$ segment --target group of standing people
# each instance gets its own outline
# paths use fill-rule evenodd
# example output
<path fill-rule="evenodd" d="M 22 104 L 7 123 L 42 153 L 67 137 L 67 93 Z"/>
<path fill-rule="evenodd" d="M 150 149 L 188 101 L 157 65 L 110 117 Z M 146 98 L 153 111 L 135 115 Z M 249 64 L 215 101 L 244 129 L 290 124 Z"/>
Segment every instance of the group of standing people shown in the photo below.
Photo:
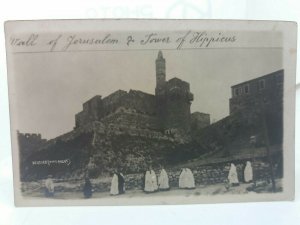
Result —
<path fill-rule="evenodd" d="M 125 179 L 123 174 L 119 172 L 115 172 L 114 171 L 113 176 L 110 189 L 110 195 L 115 195 L 124 194 L 125 192 Z M 92 185 L 88 177 L 85 178 L 85 183 L 83 189 L 83 193 L 85 198 L 90 198 L 92 195 Z"/>
<path fill-rule="evenodd" d="M 146 171 L 144 178 L 144 186 L 143 188 L 145 193 L 150 193 L 158 191 L 158 190 L 165 191 L 170 189 L 169 183 L 169 179 L 166 171 L 162 167 L 158 180 L 155 172 L 150 166 L 149 170 Z"/>
<path fill-rule="evenodd" d="M 170 189 L 169 180 L 168 174 L 164 168 L 161 169 L 158 179 L 157 178 L 155 171 L 150 168 L 150 169 L 146 171 L 144 179 L 144 192 L 149 193 L 155 192 L 158 191 L 166 191 Z M 183 168 L 180 174 L 179 181 L 179 188 L 191 189 L 195 188 L 195 182 L 193 174 L 190 169 L 186 168 Z"/>
<path fill-rule="evenodd" d="M 231 162 L 230 169 L 228 175 L 228 181 L 230 185 L 234 186 L 238 186 L 239 184 L 239 180 L 237 171 L 236 166 L 232 163 Z M 250 161 L 247 161 L 246 164 L 244 171 L 244 180 L 247 184 L 248 183 L 253 181 L 253 171 L 252 166 Z"/>
<path fill-rule="evenodd" d="M 113 175 L 110 188 L 110 195 L 115 195 L 124 194 L 125 192 L 125 179 L 123 174 L 119 172 L 114 172 Z M 85 180 L 84 188 L 83 189 L 83 193 L 85 198 L 90 198 L 92 195 L 92 185 L 88 177 L 86 177 Z"/>
<path fill-rule="evenodd" d="M 161 169 L 158 179 L 154 170 L 150 167 L 144 174 L 143 183 L 144 181 L 143 189 L 145 193 L 152 193 L 158 191 L 166 191 L 170 189 L 169 180 L 169 176 L 164 168 Z M 124 175 L 120 172 L 115 171 L 113 175 L 110 188 L 110 195 L 119 195 L 125 193 L 125 180 Z M 195 188 L 195 181 L 194 176 L 192 172 L 189 168 L 182 168 L 179 178 L 179 188 L 184 189 L 191 189 Z M 232 186 L 239 186 L 239 180 L 237 170 L 235 165 L 232 162 L 228 173 L 228 183 Z M 51 175 L 49 175 L 45 182 L 45 197 L 54 197 L 54 183 Z M 247 161 L 244 171 L 244 182 L 248 183 L 253 181 L 253 171 L 252 167 L 251 162 Z M 85 181 L 83 188 L 83 193 L 85 198 L 90 198 L 92 195 L 92 185 L 90 179 L 86 176 Z"/>
<path fill-rule="evenodd" d="M 161 169 L 159 177 L 157 178 L 155 171 L 150 167 L 146 172 L 144 178 L 144 184 L 143 189 L 145 193 L 152 193 L 158 191 L 165 191 L 170 189 L 169 180 L 168 174 L 164 168 Z M 194 176 L 192 172 L 189 168 L 183 168 L 181 171 L 179 178 L 179 188 L 184 189 L 194 189 L 195 187 L 195 181 Z M 232 162 L 228 173 L 228 183 L 232 186 L 238 186 L 239 184 L 239 180 L 237 171 L 236 167 Z M 246 164 L 244 171 L 244 180 L 247 184 L 248 183 L 253 181 L 253 172 L 252 165 L 250 161 L 247 161 Z"/>
<path fill-rule="evenodd" d="M 183 168 L 181 173 L 179 177 L 179 188 L 192 189 L 196 188 L 195 187 L 195 181 L 192 171 L 188 168 Z"/>
<path fill-rule="evenodd" d="M 110 193 L 111 195 L 115 195 L 124 194 L 125 192 L 125 179 L 123 174 L 119 172 L 114 172 L 114 173 L 111 184 Z"/>

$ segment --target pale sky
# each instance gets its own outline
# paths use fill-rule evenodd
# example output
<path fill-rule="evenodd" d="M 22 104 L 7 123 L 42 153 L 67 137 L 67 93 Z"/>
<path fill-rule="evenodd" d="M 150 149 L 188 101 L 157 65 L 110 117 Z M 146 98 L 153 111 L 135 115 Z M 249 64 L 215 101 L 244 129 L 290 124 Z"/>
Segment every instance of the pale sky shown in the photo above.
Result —
<path fill-rule="evenodd" d="M 14 96 L 16 103 L 11 109 L 17 111 L 16 115 L 17 127 L 21 132 L 41 133 L 43 137 L 49 139 L 72 130 L 75 124 L 75 114 L 82 110 L 82 104 L 93 96 L 98 95 L 106 96 L 119 89 L 125 90 L 134 89 L 153 94 L 155 89 L 155 60 L 159 50 L 133 51 L 107 51 L 85 52 L 62 52 L 23 54 L 15 54 L 13 58 L 15 67 L 14 72 L 16 83 Z M 162 50 L 166 63 L 167 80 L 177 77 L 190 83 L 191 92 L 195 95 L 191 108 L 191 112 L 198 111 L 211 114 L 211 121 L 216 121 L 229 115 L 229 99 L 232 95 L 230 86 L 282 69 L 282 52 L 281 48 L 249 49 L 205 49 L 183 50 Z"/>

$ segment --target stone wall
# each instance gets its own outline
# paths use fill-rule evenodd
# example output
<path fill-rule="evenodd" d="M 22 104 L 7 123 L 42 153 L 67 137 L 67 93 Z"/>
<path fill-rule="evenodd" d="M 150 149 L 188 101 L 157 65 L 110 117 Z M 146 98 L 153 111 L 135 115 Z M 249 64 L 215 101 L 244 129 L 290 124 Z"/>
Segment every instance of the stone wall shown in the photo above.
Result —
<path fill-rule="evenodd" d="M 172 128 L 181 129 L 187 132 L 190 128 L 190 118 L 191 114 L 190 109 L 191 103 L 193 100 L 193 95 L 190 91 L 189 83 L 188 83 L 177 78 L 173 78 L 167 82 L 165 94 L 166 99 L 164 108 L 165 114 L 165 121 L 163 121 L 165 129 L 170 129 Z"/>
<path fill-rule="evenodd" d="M 96 121 L 100 121 L 101 119 L 114 113 L 120 108 L 124 108 L 126 110 L 131 110 L 138 113 L 153 116 L 156 114 L 155 96 L 141 91 L 131 90 L 128 92 L 119 90 L 106 97 L 101 100 L 101 96 L 96 96 L 89 100 L 83 104 L 83 110 L 75 115 L 75 119 L 76 123 L 75 127 L 77 128 L 81 127 L 90 122 Z"/>
<path fill-rule="evenodd" d="M 104 107 L 108 107 L 107 106 L 112 104 L 116 104 L 118 103 L 120 98 L 123 96 L 127 95 L 127 92 L 123 90 L 118 90 L 109 95 L 103 98 L 103 103 Z"/>
<path fill-rule="evenodd" d="M 196 167 L 191 169 L 194 175 L 196 186 L 203 185 L 208 185 L 220 183 L 224 183 L 226 182 L 230 166 L 229 164 L 216 164 L 214 165 L 208 165 Z M 261 161 L 256 161 L 253 165 L 254 176 L 256 180 L 265 180 L 270 179 L 269 167 L 268 163 Z M 131 174 L 129 175 L 125 175 L 126 185 L 126 189 L 130 190 L 131 189 L 142 189 L 143 183 L 143 174 Z M 166 169 L 169 177 L 169 181 L 170 187 L 178 187 L 179 183 L 179 178 L 181 171 L 180 169 Z M 236 164 L 238 174 L 240 182 L 243 182 L 243 174 L 245 162 L 241 162 Z M 159 172 L 157 169 L 156 172 L 157 176 L 159 176 Z M 275 165 L 275 170 L 277 167 Z"/>
<path fill-rule="evenodd" d="M 232 97 L 230 100 L 230 115 L 239 111 L 249 111 L 249 110 L 266 108 L 266 110 L 275 111 L 282 110 L 283 100 L 283 81 L 284 71 L 280 70 L 273 73 L 251 80 L 232 86 Z M 245 90 L 247 87 L 247 91 Z"/>
<path fill-rule="evenodd" d="M 18 131 L 17 130 L 19 148 L 21 149 L 20 153 L 26 155 L 26 156 L 29 155 L 40 148 L 43 145 L 47 142 L 47 140 L 42 138 L 41 134 L 29 133 L 21 133 Z"/>
<path fill-rule="evenodd" d="M 239 113 L 246 117 L 254 124 L 258 124 L 262 125 L 261 130 L 267 129 L 270 144 L 281 144 L 283 137 L 283 93 L 284 71 L 280 70 L 273 73 L 251 80 L 232 86 L 232 97 L 230 100 L 230 115 L 233 115 Z M 265 129 L 263 124 L 266 124 Z"/>
<path fill-rule="evenodd" d="M 191 169 L 194 175 L 196 186 L 203 185 L 208 185 L 222 183 L 226 183 L 228 174 L 230 167 L 230 163 L 225 164 L 221 163 L 223 164 L 208 165 L 196 167 Z M 254 176 L 256 181 L 265 180 L 270 180 L 269 164 L 263 161 L 256 161 L 252 163 Z M 142 190 L 143 186 L 144 175 L 139 173 L 137 174 L 129 174 L 125 175 L 126 190 Z M 180 169 L 172 169 L 166 169 L 168 174 L 170 187 L 177 188 L 179 182 L 179 178 L 181 171 Z M 94 183 L 95 190 L 102 192 L 109 191 L 110 187 L 110 180 L 106 180 L 106 182 L 102 182 Z M 236 165 L 240 183 L 241 182 L 244 182 L 243 173 L 246 162 L 240 162 L 235 164 Z M 155 170 L 158 178 L 159 175 L 159 170 Z M 274 171 L 278 168 L 276 163 Z"/>
<path fill-rule="evenodd" d="M 131 90 L 129 92 L 119 91 L 118 94 L 112 94 L 113 97 L 109 96 L 103 99 L 103 107 L 104 105 L 103 112 L 104 116 L 106 116 L 116 111 L 118 108 L 123 107 L 126 109 L 132 109 L 139 113 L 147 114 L 150 115 L 154 115 L 156 111 L 155 104 L 155 96 L 141 91 Z"/>
<path fill-rule="evenodd" d="M 175 77 L 167 81 L 166 89 L 168 89 L 170 91 L 174 89 L 179 89 L 184 93 L 189 93 L 190 91 L 190 85 L 189 83 L 178 78 Z"/>
<path fill-rule="evenodd" d="M 18 130 L 17 132 L 19 149 L 19 154 L 20 172 L 20 176 L 22 180 L 24 176 L 24 172 L 23 172 L 26 168 L 26 162 L 28 158 L 32 154 L 33 154 L 39 150 L 47 141 L 46 139 L 42 139 L 42 138 L 41 134 L 29 133 L 20 133 Z"/>
<path fill-rule="evenodd" d="M 75 115 L 75 127 L 77 128 L 82 126 L 85 124 L 90 122 L 99 120 L 103 115 L 102 113 L 103 105 L 102 101 L 101 96 L 97 95 L 87 101 L 83 104 L 83 110 Z"/>
<path fill-rule="evenodd" d="M 221 183 L 226 183 L 228 174 L 230 167 L 229 163 L 225 164 L 218 164 L 201 166 L 197 166 L 194 168 L 190 168 L 194 174 L 195 182 L 196 186 L 209 185 Z M 55 179 L 55 190 L 59 192 L 78 192 L 82 191 L 84 184 L 84 179 L 66 181 Z M 269 164 L 261 160 L 259 160 L 252 163 L 254 176 L 256 181 L 270 181 L 270 177 Z M 125 174 L 125 186 L 126 190 L 143 190 L 144 180 L 144 174 L 140 173 L 134 174 Z M 104 178 L 91 179 L 92 186 L 95 192 L 109 192 L 111 184 L 111 177 L 102 177 Z M 170 168 L 166 170 L 169 177 L 169 183 L 171 188 L 178 188 L 179 178 L 181 171 L 180 169 Z M 245 162 L 239 162 L 234 165 L 236 165 L 240 183 L 243 182 L 243 174 Z M 32 182 L 28 183 L 23 183 L 22 187 L 22 191 L 26 192 L 31 190 Z M 43 181 L 41 180 L 37 182 L 36 181 L 35 190 L 39 185 L 42 189 L 43 185 Z M 159 175 L 159 170 L 155 170 L 158 178 Z M 277 164 L 275 164 L 274 170 L 277 171 Z"/>
<path fill-rule="evenodd" d="M 199 129 L 206 127 L 210 125 L 210 114 L 203 113 L 199 112 L 195 112 L 191 114 L 191 128 L 192 130 Z"/>
<path fill-rule="evenodd" d="M 130 109 L 125 109 L 124 107 L 120 107 L 116 112 L 111 114 L 107 116 L 101 120 L 103 123 L 109 127 L 111 124 L 111 126 L 115 126 L 126 129 L 131 128 L 136 128 L 145 129 L 156 130 L 158 129 L 157 118 L 153 116 L 148 116 L 150 115 L 135 112 Z"/>
<path fill-rule="evenodd" d="M 191 169 L 194 175 L 196 185 L 208 185 L 220 183 L 226 183 L 228 174 L 230 168 L 230 164 L 228 163 L 226 164 L 222 164 L 208 165 L 196 167 Z M 269 167 L 268 163 L 262 161 L 258 161 L 253 164 L 253 170 L 255 175 L 255 179 L 257 180 L 270 179 Z M 180 174 L 180 170 L 170 170 L 169 173 L 170 185 L 174 187 L 178 187 L 178 183 Z M 245 161 L 240 163 L 235 164 L 237 169 L 239 179 L 240 183 L 244 181 L 243 174 L 245 165 Z"/>

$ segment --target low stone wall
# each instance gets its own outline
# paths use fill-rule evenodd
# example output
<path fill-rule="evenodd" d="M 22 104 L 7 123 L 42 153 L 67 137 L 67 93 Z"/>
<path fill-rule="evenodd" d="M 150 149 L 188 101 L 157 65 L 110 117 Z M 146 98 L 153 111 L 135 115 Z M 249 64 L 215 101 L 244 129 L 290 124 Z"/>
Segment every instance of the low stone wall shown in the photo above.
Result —
<path fill-rule="evenodd" d="M 229 174 L 230 164 L 222 164 L 206 165 L 193 168 L 190 168 L 194 176 L 196 185 L 208 185 L 227 182 L 228 172 Z M 256 180 L 270 179 L 269 164 L 264 162 L 260 161 L 258 162 L 252 163 L 253 168 L 253 172 Z M 168 171 L 170 186 L 178 187 L 179 177 L 181 171 L 176 171 L 172 170 Z M 244 169 L 246 161 L 241 163 L 235 164 L 237 169 L 239 180 L 240 182 L 244 182 Z"/>
<path fill-rule="evenodd" d="M 203 185 L 208 185 L 220 183 L 226 183 L 228 174 L 230 168 L 230 164 L 224 164 L 207 165 L 191 168 L 195 179 L 196 186 Z M 270 178 L 269 164 L 265 162 L 261 161 L 256 161 L 252 163 L 255 180 L 269 180 Z M 129 174 L 125 176 L 125 180 L 126 190 L 143 189 L 143 182 L 144 174 Z M 178 187 L 179 183 L 179 178 L 181 171 L 180 169 L 166 169 L 169 177 L 169 181 L 170 187 Z M 244 172 L 245 162 L 235 163 L 237 169 L 239 180 L 240 182 L 244 182 Z M 95 191 L 109 191 L 110 186 L 110 182 L 106 184 L 102 183 L 95 184 Z M 158 178 L 160 171 L 155 170 Z M 275 164 L 275 171 L 277 167 Z"/>
<path fill-rule="evenodd" d="M 193 168 L 190 167 L 195 179 L 196 186 L 205 185 L 210 185 L 219 183 L 223 183 L 227 182 L 227 178 L 230 167 L 229 163 L 220 163 L 209 165 L 197 166 Z M 75 192 L 83 190 L 84 182 L 83 180 L 79 180 L 75 181 L 55 181 L 55 190 L 61 192 L 70 192 L 75 191 Z M 252 163 L 253 169 L 254 177 L 256 181 L 263 180 L 270 180 L 270 173 L 269 164 L 263 161 L 256 161 Z M 126 190 L 142 190 L 144 181 L 144 174 L 139 173 L 137 174 L 129 174 L 125 175 L 125 186 Z M 109 192 L 110 190 L 111 180 L 110 176 L 105 178 L 97 179 L 91 179 L 92 184 L 94 192 Z M 180 169 L 166 169 L 169 177 L 169 183 L 171 188 L 178 187 L 179 178 L 181 171 Z M 244 181 L 243 174 L 244 168 L 246 162 L 240 162 L 235 163 L 237 170 L 240 183 Z M 23 185 L 22 191 L 30 190 L 33 188 L 28 188 L 29 186 Z M 278 166 L 275 164 L 274 168 L 275 174 Z M 160 170 L 155 170 L 158 178 Z M 41 181 L 39 185 L 43 186 Z"/>
<path fill-rule="evenodd" d="M 207 185 L 221 183 L 226 183 L 228 174 L 230 168 L 230 164 L 216 164 L 214 165 L 208 165 L 191 168 L 193 174 L 195 179 L 196 186 L 203 185 Z M 270 174 L 269 167 L 268 163 L 261 161 L 257 161 L 254 163 L 252 163 L 255 179 L 258 180 L 270 179 Z M 125 176 L 126 180 L 126 189 L 141 189 L 143 184 L 142 175 L 138 174 L 133 174 Z M 170 187 L 178 187 L 179 183 L 179 178 L 181 171 L 180 169 L 166 169 L 169 177 L 169 181 Z M 236 166 L 240 182 L 244 181 L 244 177 L 243 173 L 244 173 L 245 162 L 237 163 Z M 159 171 L 155 171 L 158 177 L 159 175 Z"/>

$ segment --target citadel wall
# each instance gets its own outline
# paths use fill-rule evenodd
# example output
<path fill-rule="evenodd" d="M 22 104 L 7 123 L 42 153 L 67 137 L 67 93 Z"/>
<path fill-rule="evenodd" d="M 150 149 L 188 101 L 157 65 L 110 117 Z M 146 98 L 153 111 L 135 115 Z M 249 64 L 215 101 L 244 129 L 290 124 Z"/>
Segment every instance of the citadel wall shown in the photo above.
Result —
<path fill-rule="evenodd" d="M 165 103 L 165 111 L 166 115 L 165 124 L 165 129 L 175 128 L 187 131 L 190 129 L 190 119 L 191 114 L 190 109 L 191 101 L 193 100 L 193 96 L 191 92 L 190 93 L 190 88 L 188 83 L 177 78 L 173 78 L 167 82 L 165 93 L 166 102 Z"/>
<path fill-rule="evenodd" d="M 142 92 L 141 91 L 131 90 L 128 92 L 119 90 L 106 97 L 101 100 L 101 96 L 97 96 L 91 99 L 83 104 L 83 110 L 75 116 L 76 124 L 76 128 L 83 126 L 88 123 L 95 121 L 99 121 L 120 109 L 122 109 L 136 113 L 147 115 L 154 116 L 156 112 L 155 107 L 155 98 L 153 95 Z M 134 122 L 133 120 L 130 121 Z"/>
<path fill-rule="evenodd" d="M 210 125 L 210 114 L 198 112 L 195 112 L 191 114 L 191 129 L 194 130 L 201 129 Z"/>
<path fill-rule="evenodd" d="M 20 133 L 18 130 L 17 132 L 19 148 L 20 150 L 21 148 L 20 154 L 25 157 L 33 152 L 37 150 L 43 145 L 47 142 L 47 140 L 42 138 L 41 134 L 31 133 Z"/>
<path fill-rule="evenodd" d="M 83 110 L 75 115 L 75 127 L 78 127 L 90 122 L 99 120 L 103 115 L 102 109 L 103 107 L 103 103 L 101 97 L 102 96 L 97 95 L 92 98 L 84 103 L 83 104 Z"/>
<path fill-rule="evenodd" d="M 37 152 L 43 146 L 47 143 L 47 140 L 42 138 L 41 134 L 29 133 L 21 133 L 18 130 L 17 132 L 18 141 L 19 149 L 20 176 L 22 180 L 24 176 L 24 172 L 26 171 L 26 164 L 29 157 L 33 154 Z"/>
<path fill-rule="evenodd" d="M 130 108 L 127 109 L 123 107 L 118 108 L 114 113 L 110 114 L 102 119 L 101 122 L 108 126 L 118 126 L 119 128 L 124 130 L 130 128 L 137 128 L 144 129 L 157 130 L 158 128 L 157 119 L 156 117 L 145 114 L 139 113 Z"/>

